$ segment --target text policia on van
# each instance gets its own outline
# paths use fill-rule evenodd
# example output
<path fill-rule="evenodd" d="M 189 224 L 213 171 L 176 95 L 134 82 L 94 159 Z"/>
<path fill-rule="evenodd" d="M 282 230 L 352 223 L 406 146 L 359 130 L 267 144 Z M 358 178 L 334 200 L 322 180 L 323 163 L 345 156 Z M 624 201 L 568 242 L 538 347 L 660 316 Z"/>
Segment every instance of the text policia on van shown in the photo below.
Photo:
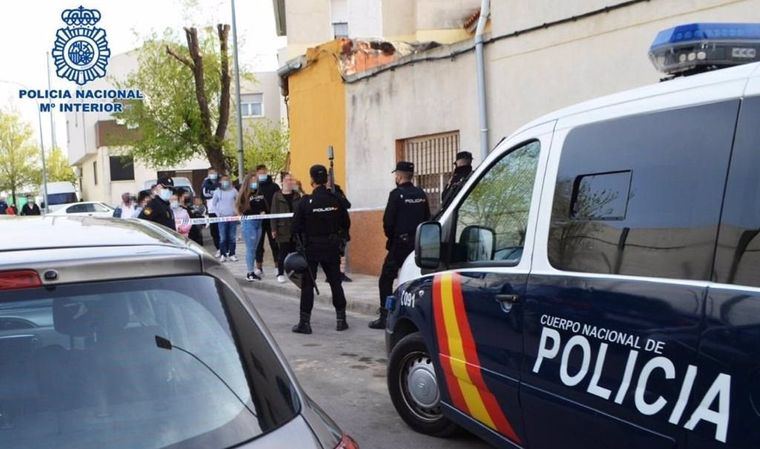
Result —
<path fill-rule="evenodd" d="M 553 360 L 560 356 L 559 375 L 564 386 L 576 387 L 591 373 L 593 353 L 597 353 L 586 392 L 622 405 L 630 388 L 634 388 L 634 404 L 638 412 L 645 415 L 654 415 L 667 408 L 670 412 L 668 422 L 692 430 L 702 421 L 715 424 L 715 439 L 725 443 L 729 422 L 731 375 L 719 373 L 692 413 L 688 417 L 684 415 L 696 379 L 699 374 L 699 367 L 689 364 L 685 371 L 677 368 L 669 358 L 661 355 L 665 347 L 665 342 L 617 330 L 600 327 L 550 315 L 541 315 L 540 320 L 542 328 L 536 360 L 532 371 L 538 375 L 545 360 Z M 605 387 L 600 385 L 609 344 L 624 346 L 630 348 L 622 377 L 617 385 Z M 656 375 L 680 383 L 678 398 L 666 398 L 659 395 L 653 402 L 645 397 L 650 379 Z M 580 356 L 580 368 L 572 370 L 569 362 L 571 354 L 575 360 Z M 574 334 L 564 342 L 559 330 Z M 634 370 L 641 366 L 637 379 L 633 378 Z M 654 354 L 651 358 L 645 359 L 645 354 Z"/>

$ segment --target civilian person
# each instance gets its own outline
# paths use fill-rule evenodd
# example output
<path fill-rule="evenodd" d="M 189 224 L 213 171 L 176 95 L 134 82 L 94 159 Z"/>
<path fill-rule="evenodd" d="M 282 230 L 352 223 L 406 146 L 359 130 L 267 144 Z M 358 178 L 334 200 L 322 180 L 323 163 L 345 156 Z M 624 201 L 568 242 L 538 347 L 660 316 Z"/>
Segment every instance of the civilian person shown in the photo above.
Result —
<path fill-rule="evenodd" d="M 114 210 L 113 217 L 118 218 L 132 218 L 135 214 L 136 205 L 135 202 L 135 198 L 129 193 L 123 193 L 121 196 L 122 203 Z"/>
<path fill-rule="evenodd" d="M 207 215 L 211 218 L 218 216 L 212 204 L 213 193 L 219 188 L 218 172 L 213 168 L 209 168 L 208 175 L 203 181 L 201 193 L 203 198 L 206 202 Z M 216 253 L 216 257 L 221 257 L 219 231 L 217 223 L 211 223 L 209 227 L 214 246 L 217 250 Z"/>
<path fill-rule="evenodd" d="M 182 205 L 180 201 L 181 195 L 173 194 L 170 198 L 170 206 L 175 219 L 177 232 L 188 239 L 189 233 L 192 226 L 189 222 L 190 217 L 186 209 Z"/>
<path fill-rule="evenodd" d="M 274 193 L 281 189 L 272 179 L 268 172 L 267 165 L 261 164 L 256 166 L 256 174 L 258 185 L 258 189 L 265 198 L 267 205 L 271 205 Z M 278 264 L 278 252 L 277 243 L 273 237 L 271 230 L 271 224 L 269 220 L 264 220 L 262 225 L 263 227 L 263 234 L 265 234 L 271 250 L 274 263 Z M 262 237 L 259 241 L 256 254 L 256 269 L 254 270 L 257 275 L 263 275 L 262 267 L 264 255 L 264 238 Z"/>
<path fill-rule="evenodd" d="M 278 247 L 277 282 L 282 283 L 287 282 L 284 272 L 284 260 L 287 255 L 295 251 L 296 248 L 292 232 L 292 218 L 278 218 L 271 221 L 272 234 L 277 243 Z M 271 207 L 271 214 L 292 213 L 301 197 L 301 195 L 295 189 L 296 185 L 295 180 L 292 175 L 285 172 L 282 176 L 282 190 L 278 191 L 274 193 Z"/>
<path fill-rule="evenodd" d="M 192 205 L 190 205 L 188 210 L 191 219 L 206 218 L 206 210 L 207 210 L 202 198 L 197 196 L 192 199 Z M 190 239 L 203 246 L 203 237 L 202 232 L 203 224 L 193 224 L 189 235 Z"/>
<path fill-rule="evenodd" d="M 34 198 L 28 195 L 26 198 L 27 201 L 21 209 L 21 216 L 37 216 L 42 215 L 39 206 L 35 202 Z"/>
<path fill-rule="evenodd" d="M 238 192 L 232 188 L 230 177 L 226 175 L 222 175 L 220 179 L 220 187 L 214 191 L 211 202 L 211 207 L 215 212 L 217 217 L 234 217 L 236 214 L 236 201 L 238 196 Z M 237 221 L 226 221 L 219 223 L 219 257 L 222 262 L 229 260 L 235 262 L 239 259 L 236 256 L 236 241 Z"/>
<path fill-rule="evenodd" d="M 240 215 L 245 216 L 253 216 L 265 214 L 268 210 L 268 206 L 263 194 L 260 192 L 258 181 L 255 174 L 249 174 L 244 180 L 237 201 L 237 209 Z M 246 254 L 247 273 L 246 277 L 247 281 L 261 280 L 261 277 L 254 272 L 255 268 L 255 256 L 259 241 L 262 236 L 262 220 L 258 219 L 246 219 L 244 218 L 242 222 L 242 233 L 245 244 Z"/>

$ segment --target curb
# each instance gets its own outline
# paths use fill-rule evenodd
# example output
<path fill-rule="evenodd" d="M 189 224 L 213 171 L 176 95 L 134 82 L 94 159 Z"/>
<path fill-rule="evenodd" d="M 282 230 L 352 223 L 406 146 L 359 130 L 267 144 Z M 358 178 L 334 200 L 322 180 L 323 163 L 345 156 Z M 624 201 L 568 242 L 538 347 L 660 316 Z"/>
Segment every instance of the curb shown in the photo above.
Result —
<path fill-rule="evenodd" d="M 297 300 L 298 298 L 298 291 L 290 287 L 281 286 L 257 281 L 249 282 L 243 278 L 236 276 L 239 284 L 243 287 L 264 292 L 269 292 L 292 297 Z M 347 295 L 347 311 L 371 316 L 376 314 L 378 308 L 377 304 L 372 304 L 362 301 L 353 301 Z M 314 297 L 315 303 L 326 305 L 332 308 L 332 297 L 329 291 L 329 287 L 326 283 L 327 293 L 322 289 L 320 289 L 321 294 Z"/>

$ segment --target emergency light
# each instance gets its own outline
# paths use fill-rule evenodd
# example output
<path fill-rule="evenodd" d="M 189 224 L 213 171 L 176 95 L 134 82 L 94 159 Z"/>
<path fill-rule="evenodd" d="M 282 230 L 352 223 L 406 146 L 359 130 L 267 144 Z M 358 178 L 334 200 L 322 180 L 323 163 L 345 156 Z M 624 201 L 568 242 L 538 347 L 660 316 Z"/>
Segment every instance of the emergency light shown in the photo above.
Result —
<path fill-rule="evenodd" d="M 673 76 L 686 75 L 753 62 L 760 61 L 760 24 L 744 23 L 692 23 L 678 26 L 659 32 L 649 50 L 649 58 L 658 70 Z"/>

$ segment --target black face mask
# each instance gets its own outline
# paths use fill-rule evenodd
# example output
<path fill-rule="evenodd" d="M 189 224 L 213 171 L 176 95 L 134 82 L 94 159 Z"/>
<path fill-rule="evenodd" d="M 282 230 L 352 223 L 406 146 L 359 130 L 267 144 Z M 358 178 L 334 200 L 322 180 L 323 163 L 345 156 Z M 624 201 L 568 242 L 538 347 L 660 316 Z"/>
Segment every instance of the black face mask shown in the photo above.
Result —
<path fill-rule="evenodd" d="M 465 165 L 463 166 L 459 166 L 455 167 L 454 172 L 456 174 L 469 174 L 472 170 L 472 166 L 470 165 Z"/>

